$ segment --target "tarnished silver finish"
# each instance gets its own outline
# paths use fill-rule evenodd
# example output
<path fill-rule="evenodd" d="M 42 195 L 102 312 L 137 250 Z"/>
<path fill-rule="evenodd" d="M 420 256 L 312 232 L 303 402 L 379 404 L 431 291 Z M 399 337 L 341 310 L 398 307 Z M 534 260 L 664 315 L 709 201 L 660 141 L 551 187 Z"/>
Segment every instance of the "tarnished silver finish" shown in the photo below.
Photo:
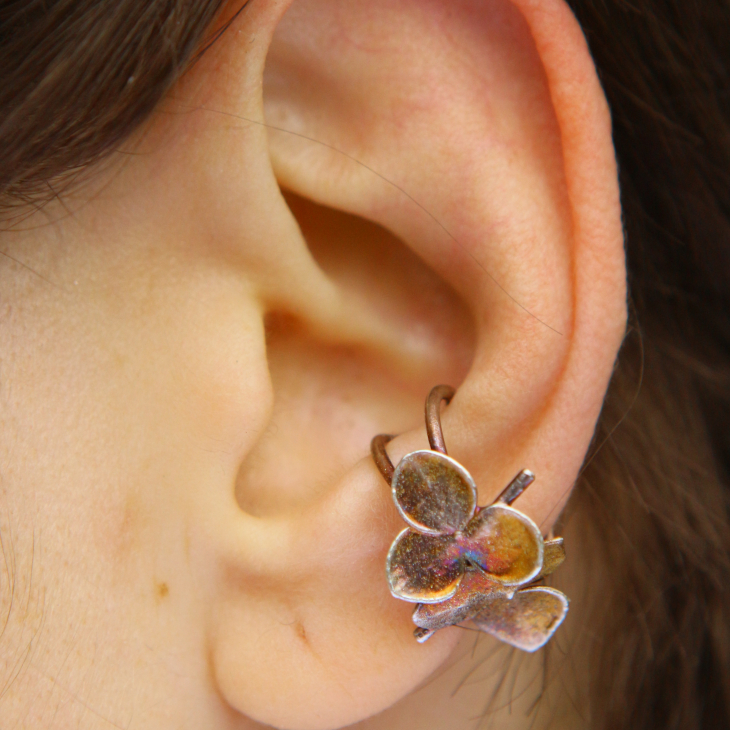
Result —
<path fill-rule="evenodd" d="M 542 586 L 526 588 L 516 592 L 512 598 L 497 596 L 486 604 L 482 611 L 472 617 L 474 625 L 481 630 L 524 651 L 532 652 L 542 647 L 551 637 L 563 621 L 568 611 L 568 600 L 562 592 L 552 588 Z"/>
<path fill-rule="evenodd" d="M 410 453 L 403 457 L 395 470 L 392 480 L 392 488 L 394 501 L 404 520 L 419 532 L 438 535 L 454 533 L 464 528 L 476 511 L 477 490 L 471 475 L 457 462 L 444 454 L 425 450 Z"/>
<path fill-rule="evenodd" d="M 534 482 L 535 478 L 534 474 L 530 470 L 522 469 L 501 493 L 494 502 L 503 502 L 510 505 L 517 499 L 528 486 Z"/>
<path fill-rule="evenodd" d="M 394 469 L 385 449 L 390 436 L 376 436 L 371 445 L 374 461 L 391 487 L 395 504 L 408 525 L 393 542 L 386 561 L 386 573 L 391 591 L 397 598 L 418 604 L 413 613 L 415 639 L 423 644 L 435 631 L 470 620 L 481 630 L 526 651 L 534 651 L 544 645 L 564 619 L 568 609 L 568 600 L 560 591 L 535 584 L 558 567 L 566 557 L 562 538 L 545 540 L 532 519 L 510 505 L 535 479 L 529 470 L 522 470 L 487 508 L 478 508 L 475 482 L 465 468 L 447 455 L 440 424 L 439 411 L 441 401 L 450 401 L 455 391 L 450 386 L 436 386 L 426 402 L 427 428 L 432 449 L 408 453 Z"/>
<path fill-rule="evenodd" d="M 479 629 L 525 651 L 535 651 L 546 643 L 564 619 L 568 609 L 568 599 L 559 590 L 535 585 L 537 581 L 549 574 L 562 563 L 565 555 L 561 538 L 544 543 L 544 560 L 542 572 L 529 585 L 517 589 L 500 583 L 483 571 L 477 570 L 468 570 L 455 593 L 447 599 L 439 603 L 419 604 L 414 611 L 412 619 L 417 628 L 413 634 L 421 644 L 432 636 L 435 631 L 471 620 Z"/>
<path fill-rule="evenodd" d="M 467 571 L 454 595 L 439 603 L 419 604 L 413 612 L 413 621 L 419 628 L 433 632 L 439 629 L 458 624 L 483 614 L 484 621 L 488 620 L 488 612 L 494 598 L 499 597 L 509 600 L 518 592 L 514 587 L 501 583 L 482 570 L 474 569 Z M 562 562 L 565 556 L 562 537 L 544 543 L 544 558 L 543 567 L 540 573 L 525 590 L 531 589 L 537 581 L 553 572 Z"/>
<path fill-rule="evenodd" d="M 488 574 L 497 582 L 506 585 L 522 585 L 534 579 L 542 569 L 543 559 L 543 540 L 538 528 L 530 518 L 506 504 L 495 503 L 481 511 L 465 528 L 461 542 L 471 563 Z"/>
<path fill-rule="evenodd" d="M 442 601 L 455 593 L 463 575 L 463 566 L 457 550 L 450 536 L 428 535 L 405 529 L 398 536 L 391 546 L 387 559 L 386 571 L 391 591 L 397 597 L 407 601 L 428 603 Z"/>
<path fill-rule="evenodd" d="M 427 640 L 433 635 L 434 631 L 429 630 L 421 628 L 414 629 L 414 637 L 419 643 L 423 643 Z"/>
<path fill-rule="evenodd" d="M 542 570 L 535 580 L 539 580 L 553 572 L 564 562 L 566 556 L 563 538 L 561 537 L 544 541 L 544 549 L 543 566 Z"/>

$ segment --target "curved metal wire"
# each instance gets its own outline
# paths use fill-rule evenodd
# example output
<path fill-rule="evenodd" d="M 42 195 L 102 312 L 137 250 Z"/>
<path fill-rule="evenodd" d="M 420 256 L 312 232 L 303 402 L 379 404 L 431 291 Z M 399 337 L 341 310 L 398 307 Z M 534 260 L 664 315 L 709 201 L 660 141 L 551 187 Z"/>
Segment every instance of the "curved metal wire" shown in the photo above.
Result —
<path fill-rule="evenodd" d="M 394 467 L 389 457 L 385 448 L 386 444 L 394 438 L 394 435 L 381 434 L 375 436 L 371 442 L 371 452 L 374 462 L 388 484 L 391 485 L 394 471 Z"/>
<path fill-rule="evenodd" d="M 426 426 L 429 442 L 432 450 L 439 452 L 446 455 L 447 451 L 440 421 L 440 406 L 442 401 L 449 403 L 455 394 L 455 390 L 452 386 L 446 385 L 437 385 L 430 392 L 427 398 L 425 408 Z"/>
<path fill-rule="evenodd" d="M 450 402 L 455 393 L 455 389 L 448 385 L 438 385 L 431 390 L 426 400 L 425 408 L 426 426 L 429 442 L 432 450 L 445 454 L 447 452 L 440 420 L 440 406 L 442 401 Z M 391 485 L 393 474 L 395 469 L 386 451 L 386 446 L 394 437 L 393 435 L 379 434 L 374 437 L 371 442 L 371 452 L 374 462 L 388 484 Z"/>

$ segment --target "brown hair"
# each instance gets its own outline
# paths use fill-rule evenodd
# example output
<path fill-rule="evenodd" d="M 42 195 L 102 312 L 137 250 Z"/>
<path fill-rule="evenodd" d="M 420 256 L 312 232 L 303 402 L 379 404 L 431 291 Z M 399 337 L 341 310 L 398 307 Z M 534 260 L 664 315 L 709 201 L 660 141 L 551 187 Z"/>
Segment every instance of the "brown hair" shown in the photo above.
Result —
<path fill-rule="evenodd" d="M 594 541 L 610 568 L 609 583 L 591 587 L 606 596 L 593 652 L 592 726 L 596 728 L 730 728 L 730 514 L 728 507 L 730 456 L 730 97 L 727 93 L 730 8 L 723 0 L 570 0 L 586 34 L 612 109 L 624 207 L 634 326 L 623 349 L 596 436 L 596 447 L 580 481 L 569 517 L 601 537 Z M 218 35 L 209 31 L 224 0 L 7 0 L 0 7 L 0 200 L 5 209 L 55 196 L 55 186 L 111 150 L 140 125 L 186 67 Z"/>
<path fill-rule="evenodd" d="M 101 0 L 7 0 L 0 5 L 0 204 L 6 207 L 31 202 L 55 195 L 54 185 L 103 156 L 142 123 L 193 58 L 205 50 L 216 34 L 206 42 L 202 39 L 225 0 L 184 1 L 176 0 Z"/>
<path fill-rule="evenodd" d="M 572 6 L 585 31 L 612 110 L 626 232 L 630 292 L 635 310 L 634 331 L 625 344 L 596 435 L 599 444 L 628 410 L 626 418 L 586 470 L 578 491 L 576 508 L 597 531 L 613 576 L 610 586 L 595 586 L 606 598 L 609 625 L 601 627 L 592 701 L 595 727 L 678 728 L 730 728 L 730 427 L 730 100 L 726 91 L 730 57 L 730 7 L 723 0 L 635 1 L 572 0 Z"/>

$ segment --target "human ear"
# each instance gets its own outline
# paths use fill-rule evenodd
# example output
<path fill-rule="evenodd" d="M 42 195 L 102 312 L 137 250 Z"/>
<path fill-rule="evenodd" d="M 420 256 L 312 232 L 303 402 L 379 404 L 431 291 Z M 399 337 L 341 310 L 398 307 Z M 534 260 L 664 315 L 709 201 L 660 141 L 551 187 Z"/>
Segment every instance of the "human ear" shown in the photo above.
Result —
<path fill-rule="evenodd" d="M 426 2 L 298 0 L 277 20 L 265 68 L 263 91 L 271 165 L 299 227 L 286 234 L 292 260 L 301 262 L 300 277 L 285 259 L 269 264 L 259 280 L 272 394 L 271 412 L 256 421 L 256 441 L 242 457 L 235 493 L 201 495 L 198 516 L 210 600 L 209 627 L 212 669 L 222 696 L 237 712 L 280 728 L 332 728 L 356 722 L 389 706 L 410 691 L 442 662 L 458 641 L 458 630 L 443 631 L 424 646 L 413 641 L 409 606 L 389 597 L 383 572 L 386 551 L 401 524 L 384 483 L 368 457 L 368 439 L 377 432 L 403 432 L 389 447 L 393 460 L 425 444 L 421 402 L 430 386 L 447 379 L 459 388 L 442 421 L 450 453 L 470 470 L 480 488 L 480 503 L 488 502 L 522 466 L 534 471 L 538 480 L 517 504 L 547 532 L 567 498 L 591 438 L 625 325 L 625 278 L 620 210 L 608 111 L 580 29 L 564 2 L 433 0 Z M 223 50 L 229 68 L 246 62 L 246 40 L 232 35 Z M 208 103 L 236 115 L 224 83 Z M 281 200 L 269 208 L 284 216 Z"/>

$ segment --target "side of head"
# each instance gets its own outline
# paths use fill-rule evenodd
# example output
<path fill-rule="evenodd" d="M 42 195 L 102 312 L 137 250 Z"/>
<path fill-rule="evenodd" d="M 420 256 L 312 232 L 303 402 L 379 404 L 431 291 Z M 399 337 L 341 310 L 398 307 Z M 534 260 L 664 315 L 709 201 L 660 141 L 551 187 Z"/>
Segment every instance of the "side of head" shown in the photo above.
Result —
<path fill-rule="evenodd" d="M 452 382 L 458 390 L 442 422 L 451 454 L 475 476 L 481 505 L 492 500 L 521 467 L 538 476 L 518 505 L 546 534 L 562 512 L 591 442 L 626 327 L 626 275 L 619 189 L 609 111 L 582 29 L 564 1 L 361 2 L 253 0 L 245 6 L 225 6 L 212 28 L 225 31 L 170 89 L 141 128 L 66 192 L 0 234 L 5 260 L 0 272 L 7 309 L 0 328 L 5 384 L 0 452 L 5 505 L 0 531 L 12 538 L 6 585 L 9 671 L 28 647 L 29 664 L 12 686 L 4 711 L 15 722 L 72 724 L 92 714 L 91 726 L 138 724 L 139 728 L 272 726 L 294 730 L 326 730 L 364 721 L 407 697 L 451 657 L 464 634 L 448 628 L 422 646 L 413 640 L 410 607 L 391 598 L 384 575 L 385 553 L 403 523 L 368 453 L 370 438 L 380 432 L 400 434 L 388 447 L 393 460 L 426 445 L 422 414 L 424 396 L 436 382 Z M 443 685 L 437 685 L 414 718 L 443 712 Z M 476 695 L 461 707 L 464 722 L 484 704 Z"/>

